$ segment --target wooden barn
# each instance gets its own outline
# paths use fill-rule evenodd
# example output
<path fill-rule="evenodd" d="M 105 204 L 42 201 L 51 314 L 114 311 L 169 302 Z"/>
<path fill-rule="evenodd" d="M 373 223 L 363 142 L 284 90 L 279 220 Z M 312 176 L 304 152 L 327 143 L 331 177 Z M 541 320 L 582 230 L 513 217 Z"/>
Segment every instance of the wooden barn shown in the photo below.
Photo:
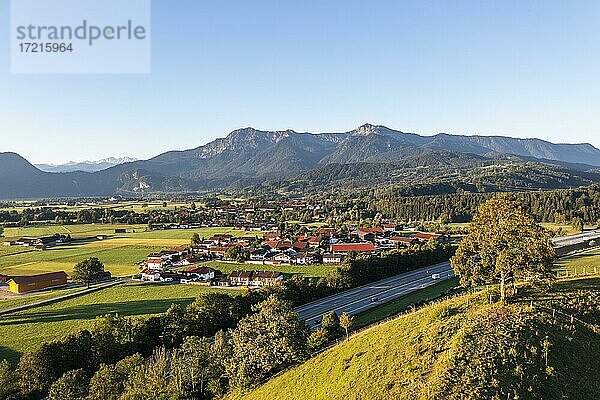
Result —
<path fill-rule="evenodd" d="M 59 286 L 66 285 L 68 275 L 63 271 L 58 272 L 27 276 L 11 276 L 8 282 L 9 288 L 12 292 L 20 294 Z"/>

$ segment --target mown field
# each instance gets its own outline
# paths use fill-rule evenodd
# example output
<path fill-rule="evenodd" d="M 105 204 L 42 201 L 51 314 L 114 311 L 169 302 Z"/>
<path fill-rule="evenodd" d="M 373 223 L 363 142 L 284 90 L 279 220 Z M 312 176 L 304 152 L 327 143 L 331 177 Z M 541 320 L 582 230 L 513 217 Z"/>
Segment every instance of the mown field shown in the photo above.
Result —
<path fill-rule="evenodd" d="M 0 273 L 11 275 L 29 275 L 63 270 L 70 273 L 75 264 L 89 257 L 96 257 L 102 261 L 113 276 L 128 276 L 139 272 L 138 263 L 144 260 L 149 253 L 182 245 L 189 245 L 190 238 L 195 233 L 207 238 L 220 233 L 227 233 L 238 236 L 247 235 L 246 231 L 229 228 L 206 228 L 183 230 L 146 231 L 146 227 L 142 225 L 115 225 L 87 224 L 85 225 L 68 225 L 64 226 L 54 225 L 19 228 L 6 228 L 4 240 L 11 240 L 24 236 L 37 237 L 59 233 L 64 234 L 70 234 L 75 241 L 43 251 L 37 251 L 27 247 L 14 247 L 0 246 Z M 127 229 L 127 234 L 114 234 L 116 228 Z M 95 237 L 101 234 L 108 235 L 107 239 L 98 241 Z"/>
<path fill-rule="evenodd" d="M 111 203 L 104 204 L 100 203 L 85 203 L 74 205 L 53 205 L 52 209 L 70 212 L 75 212 L 83 210 L 100 209 L 127 210 L 131 210 L 139 213 L 150 210 L 171 210 L 184 207 L 189 207 L 191 203 L 170 202 L 166 202 L 166 207 L 164 206 L 162 201 L 152 201 L 148 202 L 132 201 L 131 202 Z M 33 206 L 22 203 L 18 203 L 13 207 L 8 207 L 0 208 L 0 211 L 14 211 L 21 212 L 28 208 L 37 208 L 37 206 Z M 195 202 L 197 206 L 203 205 L 201 203 Z"/>
<path fill-rule="evenodd" d="M 325 265 L 321 264 L 309 265 L 264 265 L 248 264 L 232 263 L 220 261 L 210 261 L 205 264 L 211 267 L 217 269 L 226 274 L 230 273 L 234 270 L 255 270 L 278 271 L 288 275 L 297 274 L 301 274 L 310 277 L 326 277 L 329 273 L 338 267 L 334 265 Z"/>
<path fill-rule="evenodd" d="M 187 285 L 173 285 L 138 283 L 132 282 L 74 298 L 0 317 L 0 360 L 6 358 L 13 362 L 17 361 L 22 353 L 37 348 L 41 343 L 59 338 L 76 330 L 92 327 L 94 318 L 106 314 L 115 313 L 126 316 L 147 316 L 164 312 L 173 304 L 188 305 L 200 294 L 210 291 L 218 291 L 235 295 L 239 291 Z"/>

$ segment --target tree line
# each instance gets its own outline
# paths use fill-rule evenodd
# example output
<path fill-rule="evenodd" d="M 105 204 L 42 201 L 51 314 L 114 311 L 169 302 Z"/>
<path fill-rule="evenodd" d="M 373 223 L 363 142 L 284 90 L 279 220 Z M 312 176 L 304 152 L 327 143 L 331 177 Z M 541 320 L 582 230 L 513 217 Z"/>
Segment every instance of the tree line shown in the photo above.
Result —
<path fill-rule="evenodd" d="M 467 222 L 471 220 L 479 205 L 493 196 L 493 193 L 470 193 L 466 192 L 434 196 L 428 196 L 406 197 L 393 188 L 387 188 L 375 192 L 375 198 L 370 208 L 383 214 L 387 217 L 403 221 L 433 221 L 441 219 L 447 222 Z M 600 219 L 600 186 L 593 186 L 574 189 L 513 193 L 527 212 L 531 213 L 538 222 L 550 222 L 571 224 L 573 220 L 578 219 L 589 224 L 596 224 Z"/>

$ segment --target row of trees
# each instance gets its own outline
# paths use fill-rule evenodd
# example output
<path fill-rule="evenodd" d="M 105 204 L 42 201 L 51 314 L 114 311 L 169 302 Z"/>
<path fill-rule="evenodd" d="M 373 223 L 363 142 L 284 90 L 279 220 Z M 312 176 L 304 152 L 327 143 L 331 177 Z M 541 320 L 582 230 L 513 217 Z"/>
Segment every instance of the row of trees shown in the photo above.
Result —
<path fill-rule="evenodd" d="M 375 198 L 370 208 L 382 213 L 388 217 L 400 220 L 424 220 L 433 221 L 441 218 L 448 222 L 467 222 L 471 220 L 479 205 L 494 196 L 489 193 L 461 193 L 430 196 L 405 196 L 391 188 L 375 191 Z M 520 202 L 527 212 L 531 213 L 537 221 L 542 222 L 571 223 L 574 219 L 579 219 L 585 223 L 596 224 L 600 219 L 600 187 L 595 185 L 586 188 L 518 193 L 514 195 Z"/>

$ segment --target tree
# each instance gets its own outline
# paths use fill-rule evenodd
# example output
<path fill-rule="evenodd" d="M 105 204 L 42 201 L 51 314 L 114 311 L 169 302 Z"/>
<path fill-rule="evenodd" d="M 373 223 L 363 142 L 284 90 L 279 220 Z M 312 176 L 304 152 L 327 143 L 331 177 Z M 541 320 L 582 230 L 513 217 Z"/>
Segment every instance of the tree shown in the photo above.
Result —
<path fill-rule="evenodd" d="M 240 246 L 233 246 L 229 247 L 225 254 L 226 259 L 234 260 L 240 262 L 246 261 L 248 257 L 248 253 Z"/>
<path fill-rule="evenodd" d="M 330 336 L 326 329 L 319 327 L 309 335 L 308 342 L 308 348 L 312 351 L 317 351 L 323 349 L 328 343 L 330 339 Z"/>
<path fill-rule="evenodd" d="M 307 328 L 299 319 L 290 302 L 280 300 L 272 294 L 264 301 L 252 307 L 255 313 L 242 319 L 231 333 L 232 354 L 227 363 L 227 372 L 233 385 L 242 388 L 248 388 L 256 384 L 268 376 L 290 365 L 303 361 L 306 355 L 306 344 Z"/>
<path fill-rule="evenodd" d="M 580 218 L 574 218 L 572 222 L 572 227 L 578 232 L 583 232 L 584 230 L 584 223 L 582 219 Z"/>
<path fill-rule="evenodd" d="M 169 351 L 163 347 L 158 347 L 143 366 L 137 368 L 131 373 L 127 382 L 123 393 L 120 397 L 121 400 L 130 400 L 153 399 L 161 400 L 182 399 L 193 398 L 186 395 L 184 388 L 184 377 L 179 351 L 175 349 Z"/>
<path fill-rule="evenodd" d="M 187 388 L 186 393 L 195 398 L 204 397 L 209 379 L 219 378 L 218 368 L 213 368 L 214 362 L 211 341 L 207 338 L 202 338 L 195 336 L 191 336 L 186 338 L 181 348 L 178 361 L 181 363 L 181 368 L 184 372 L 185 377 L 184 381 Z"/>
<path fill-rule="evenodd" d="M 324 315 L 323 314 L 321 326 L 326 331 L 330 338 L 337 337 L 340 333 L 340 319 L 336 313 L 333 311 Z"/>
<path fill-rule="evenodd" d="M 201 243 L 201 239 L 198 233 L 194 233 L 192 236 L 191 240 L 191 244 L 192 246 L 196 246 L 200 244 Z"/>
<path fill-rule="evenodd" d="M 86 398 L 88 390 L 87 383 L 87 377 L 85 373 L 81 368 L 77 370 L 72 370 L 65 373 L 64 375 L 51 385 L 48 396 L 48 400 L 82 400 Z"/>
<path fill-rule="evenodd" d="M 4 234 L 4 226 L 0 226 L 0 236 L 1 238 Z"/>
<path fill-rule="evenodd" d="M 6 360 L 2 360 L 0 363 L 0 399 L 4 399 L 8 400 L 20 398 L 17 375 L 12 369 L 10 363 Z"/>
<path fill-rule="evenodd" d="M 451 261 L 454 270 L 460 277 L 462 286 L 471 286 L 486 283 L 499 282 L 501 299 L 505 301 L 507 283 L 514 279 L 525 276 L 537 279 L 546 279 L 552 275 L 551 267 L 555 254 L 547 233 L 520 205 L 511 195 L 501 194 L 493 197 L 480 206 L 470 225 L 468 235 L 463 239 Z"/>
<path fill-rule="evenodd" d="M 105 273 L 104 266 L 97 258 L 92 257 L 79 263 L 75 266 L 73 270 L 72 279 L 79 282 L 86 283 L 88 288 L 90 287 L 90 283 L 101 279 L 105 277 Z"/>
<path fill-rule="evenodd" d="M 131 374 L 144 365 L 143 357 L 139 354 L 124 358 L 114 365 L 109 365 L 103 364 L 90 380 L 89 389 L 89 394 L 87 400 L 118 400 L 125 388 L 125 384 Z"/>
<path fill-rule="evenodd" d="M 345 330 L 347 342 L 349 339 L 349 330 L 352 325 L 354 321 L 354 317 L 348 315 L 347 313 L 343 312 L 340 317 L 339 320 L 340 326 Z"/>

